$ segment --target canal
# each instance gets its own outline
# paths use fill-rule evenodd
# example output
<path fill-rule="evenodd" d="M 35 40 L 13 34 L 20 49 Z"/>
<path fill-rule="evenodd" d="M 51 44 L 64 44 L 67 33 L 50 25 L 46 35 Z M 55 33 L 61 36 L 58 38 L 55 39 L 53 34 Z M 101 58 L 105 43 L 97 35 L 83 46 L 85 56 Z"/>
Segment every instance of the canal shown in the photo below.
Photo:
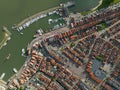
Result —
<path fill-rule="evenodd" d="M 11 27 L 15 24 L 19 23 L 22 20 L 30 16 L 43 10 L 45 10 L 58 5 L 62 2 L 69 1 L 67 0 L 9 0 L 11 1 L 5 0 L 0 0 L 0 42 L 2 39 L 2 27 L 5 26 L 6 26 L 11 33 L 12 33 L 11 40 L 7 42 L 7 45 L 3 47 L 0 51 L 0 76 L 2 73 L 6 73 L 5 77 L 3 78 L 6 82 L 14 73 L 13 72 L 13 68 L 17 68 L 15 69 L 19 70 L 21 66 L 22 66 L 26 59 L 26 58 L 21 56 L 21 52 L 22 48 L 26 48 L 29 42 L 30 44 L 31 40 L 32 42 L 33 36 L 36 30 L 40 28 L 40 24 L 37 22 L 33 24 L 28 28 L 27 28 L 22 32 L 25 34 L 21 35 L 16 31 L 12 30 Z M 75 7 L 71 8 L 72 11 L 76 10 L 80 12 L 84 10 L 87 10 L 94 7 L 98 4 L 99 0 L 76 0 L 77 4 Z M 6 58 L 10 53 L 10 59 L 7 60 Z"/>

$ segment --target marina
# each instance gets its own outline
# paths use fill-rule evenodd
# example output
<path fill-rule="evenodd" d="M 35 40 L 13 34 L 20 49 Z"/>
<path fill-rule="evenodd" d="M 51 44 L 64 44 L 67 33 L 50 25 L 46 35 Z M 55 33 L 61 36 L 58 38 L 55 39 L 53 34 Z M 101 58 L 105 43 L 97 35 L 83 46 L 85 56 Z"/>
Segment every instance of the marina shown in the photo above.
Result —
<path fill-rule="evenodd" d="M 32 24 L 36 22 L 40 19 L 47 17 L 49 14 L 49 16 L 56 13 L 57 14 L 58 14 L 57 11 L 53 10 L 55 11 L 47 12 L 49 13 L 45 12 L 47 13 L 42 13 L 39 15 L 33 18 L 27 19 L 29 20 L 24 23 L 20 25 L 16 26 L 15 25 L 15 29 L 17 29 L 17 31 L 20 31 L 28 27 Z"/>

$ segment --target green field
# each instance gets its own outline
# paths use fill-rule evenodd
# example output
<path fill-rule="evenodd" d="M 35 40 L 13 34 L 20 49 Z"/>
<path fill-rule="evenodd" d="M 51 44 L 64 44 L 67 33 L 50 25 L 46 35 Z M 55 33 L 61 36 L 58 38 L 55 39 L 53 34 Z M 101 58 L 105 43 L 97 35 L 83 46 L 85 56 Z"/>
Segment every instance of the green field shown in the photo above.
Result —
<path fill-rule="evenodd" d="M 25 29 L 23 32 L 25 34 L 21 35 L 16 31 L 12 30 L 11 27 L 15 24 L 17 24 L 29 16 L 33 15 L 41 11 L 57 6 L 62 2 L 65 2 L 69 0 L 9 0 L 11 1 L 5 0 L 0 0 L 0 41 L 2 41 L 3 34 L 2 33 L 2 27 L 5 26 L 9 29 L 8 30 L 12 33 L 11 39 L 6 46 L 3 47 L 0 51 L 0 76 L 2 73 L 6 73 L 4 80 L 6 80 L 6 81 L 14 74 L 12 69 L 15 68 L 19 70 L 19 69 L 23 64 L 25 62 L 26 58 L 21 56 L 21 50 L 22 48 L 26 48 L 28 44 L 29 43 L 31 42 L 36 31 L 37 30 L 40 28 L 46 29 L 52 27 L 46 25 L 47 21 L 49 18 L 53 18 L 53 16 L 40 20 L 37 22 L 36 22 L 29 26 L 31 27 Z M 80 12 L 80 11 L 87 10 L 89 9 L 92 4 L 94 5 L 90 8 L 92 8 L 98 4 L 94 2 L 98 1 L 96 0 L 76 0 L 77 2 L 76 8 L 72 8 L 70 9 L 74 11 L 75 9 Z M 11 54 L 11 56 L 9 60 L 6 60 L 6 57 L 9 55 L 7 54 Z M 88 8 L 89 1 L 91 1 L 89 6 Z M 56 18 L 59 16 L 55 16 Z M 61 22 L 63 22 L 62 20 Z M 78 5 L 80 6 L 77 6 Z M 78 7 L 80 8 L 77 8 Z"/>
<path fill-rule="evenodd" d="M 99 32 L 106 29 L 104 28 L 107 28 L 107 24 L 104 22 L 103 22 L 99 24 L 100 27 L 98 31 Z"/>
<path fill-rule="evenodd" d="M 103 61 L 104 57 L 101 55 L 100 54 L 97 58 L 98 60 Z"/>

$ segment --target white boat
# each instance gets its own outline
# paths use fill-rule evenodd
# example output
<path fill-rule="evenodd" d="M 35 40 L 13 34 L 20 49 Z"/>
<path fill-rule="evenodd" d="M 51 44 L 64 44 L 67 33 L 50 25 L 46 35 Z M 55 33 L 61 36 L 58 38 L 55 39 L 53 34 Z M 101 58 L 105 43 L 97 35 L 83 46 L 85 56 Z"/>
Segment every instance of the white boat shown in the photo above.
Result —
<path fill-rule="evenodd" d="M 20 25 L 19 30 L 22 30 L 24 28 L 21 26 Z"/>
<path fill-rule="evenodd" d="M 23 35 L 22 31 L 20 34 Z"/>
<path fill-rule="evenodd" d="M 3 79 L 5 75 L 5 73 L 2 73 L 1 77 L 0 75 L 0 79 Z"/>
<path fill-rule="evenodd" d="M 18 72 L 16 68 L 13 68 L 13 70 L 16 74 Z"/>

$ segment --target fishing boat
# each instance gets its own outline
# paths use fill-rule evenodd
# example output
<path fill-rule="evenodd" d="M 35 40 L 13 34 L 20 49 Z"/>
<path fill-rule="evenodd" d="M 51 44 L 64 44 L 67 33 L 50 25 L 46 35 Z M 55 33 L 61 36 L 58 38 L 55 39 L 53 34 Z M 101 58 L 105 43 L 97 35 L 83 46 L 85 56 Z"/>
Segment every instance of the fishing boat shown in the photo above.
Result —
<path fill-rule="evenodd" d="M 16 68 L 13 68 L 13 70 L 16 74 L 18 72 Z"/>
<path fill-rule="evenodd" d="M 3 79 L 5 75 L 5 73 L 2 73 L 1 77 L 0 75 L 0 79 Z"/>
<path fill-rule="evenodd" d="M 22 54 L 20 55 L 24 56 L 25 52 L 25 51 L 24 47 L 22 50 Z"/>
<path fill-rule="evenodd" d="M 11 56 L 10 52 L 6 58 L 8 60 L 9 60 Z"/>

